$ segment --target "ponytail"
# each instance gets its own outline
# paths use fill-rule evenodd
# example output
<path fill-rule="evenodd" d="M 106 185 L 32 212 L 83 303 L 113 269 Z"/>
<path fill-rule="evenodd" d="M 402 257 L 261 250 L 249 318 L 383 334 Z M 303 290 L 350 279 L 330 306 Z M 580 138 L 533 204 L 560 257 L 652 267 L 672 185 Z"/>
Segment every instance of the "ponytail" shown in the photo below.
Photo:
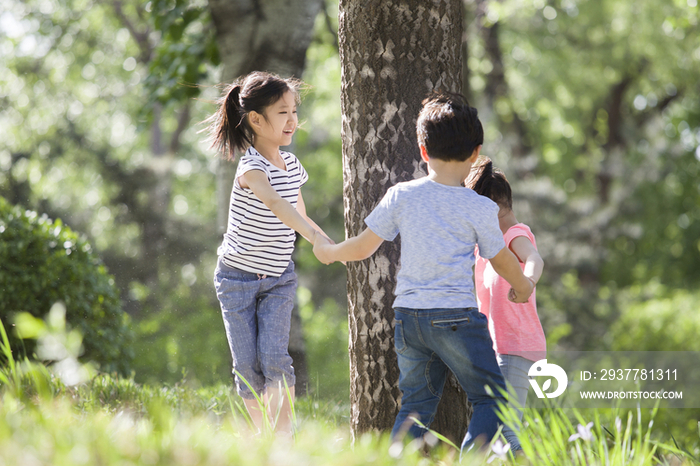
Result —
<path fill-rule="evenodd" d="M 248 144 L 252 144 L 250 133 L 240 101 L 241 84 L 237 82 L 224 88 L 223 96 L 216 103 L 218 107 L 217 111 L 210 117 L 205 122 L 209 123 L 208 130 L 212 142 L 211 147 L 216 149 L 227 159 L 233 161 L 235 156 L 235 149 L 244 150 Z"/>
<path fill-rule="evenodd" d="M 466 187 L 473 189 L 478 194 L 489 198 L 495 202 L 500 206 L 512 210 L 512 191 L 504 173 L 498 169 L 494 169 L 492 161 L 487 156 L 480 163 L 472 168 L 472 172 L 466 182 Z"/>
<path fill-rule="evenodd" d="M 295 99 L 298 103 L 301 82 L 292 78 L 283 79 L 276 75 L 264 72 L 254 72 L 225 87 L 220 99 L 216 101 L 218 108 L 214 114 L 203 122 L 209 124 L 205 130 L 209 132 L 212 148 L 216 148 L 227 160 L 234 161 L 236 150 L 244 151 L 253 144 L 254 132 L 248 121 L 247 116 L 250 112 L 254 111 L 264 116 L 265 108 L 279 100 L 286 92 L 290 91 L 294 93 Z"/>

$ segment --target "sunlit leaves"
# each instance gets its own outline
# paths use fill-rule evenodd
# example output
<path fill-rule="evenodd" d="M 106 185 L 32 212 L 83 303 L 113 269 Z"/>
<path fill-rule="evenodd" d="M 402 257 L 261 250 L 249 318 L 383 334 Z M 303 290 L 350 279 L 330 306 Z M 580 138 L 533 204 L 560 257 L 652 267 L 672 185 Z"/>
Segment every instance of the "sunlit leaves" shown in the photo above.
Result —
<path fill-rule="evenodd" d="M 530 202 L 516 205 L 517 218 L 531 222 L 547 264 L 544 281 L 552 287 L 541 286 L 538 296 L 548 334 L 568 322 L 597 335 L 606 331 L 597 310 L 606 307 L 605 317 L 615 317 L 614 300 L 618 289 L 655 280 L 674 286 L 692 286 L 700 276 L 700 253 L 697 239 L 700 235 L 700 91 L 696 84 L 700 71 L 700 36 L 698 0 L 653 1 L 599 0 L 507 0 L 468 2 L 468 18 L 476 18 L 468 27 L 470 86 L 484 115 L 486 140 L 483 151 L 510 174 L 516 197 Z M 488 95 L 498 60 L 502 60 L 507 90 L 495 96 Z M 586 345 L 593 339 L 581 337 L 587 331 L 575 331 L 566 336 L 567 344 Z M 493 53 L 494 29 L 500 55 Z M 525 151 L 520 151 L 514 141 L 524 143 Z M 604 299 L 597 289 L 610 290 Z M 597 316 L 587 321 L 587 313 Z M 577 279 L 575 288 L 570 277 Z"/>
<path fill-rule="evenodd" d="M 149 66 L 149 75 L 146 81 L 146 89 L 151 107 L 154 102 L 180 104 L 185 100 L 199 95 L 200 90 L 198 86 L 206 77 L 210 66 L 215 66 L 221 63 L 208 10 L 205 4 L 197 5 L 184 0 L 153 0 L 146 5 L 155 30 L 161 36 Z"/>

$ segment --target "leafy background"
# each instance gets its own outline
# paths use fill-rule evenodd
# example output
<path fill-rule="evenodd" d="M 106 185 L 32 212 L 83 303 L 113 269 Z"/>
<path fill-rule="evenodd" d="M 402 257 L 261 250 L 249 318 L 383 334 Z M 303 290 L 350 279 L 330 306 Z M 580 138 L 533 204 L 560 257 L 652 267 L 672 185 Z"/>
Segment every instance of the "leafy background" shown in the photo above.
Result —
<path fill-rule="evenodd" d="M 517 217 L 532 227 L 547 266 L 538 288 L 539 309 L 550 349 L 699 351 L 697 305 L 700 274 L 700 87 L 700 48 L 697 1 L 553 0 L 465 1 L 465 92 L 479 110 L 486 129 L 484 152 L 506 171 L 515 191 Z M 98 2 L 83 0 L 5 0 L 0 18 L 0 194 L 10 203 L 60 220 L 90 243 L 112 275 L 135 334 L 132 368 L 136 381 L 206 385 L 229 380 L 230 358 L 211 281 L 220 234 L 216 226 L 216 157 L 205 141 L 200 122 L 213 111 L 221 69 L 206 3 L 200 1 Z M 337 4 L 330 1 L 318 19 L 303 78 L 310 86 L 299 112 L 304 123 L 292 147 L 311 175 L 304 194 L 310 216 L 337 240 L 344 238 L 340 125 L 340 70 L 337 41 Z M 313 257 L 309 245 L 300 240 L 295 257 L 300 275 L 298 302 L 307 344 L 311 390 L 319 397 L 345 402 L 348 391 L 347 329 L 344 266 L 321 266 Z"/>

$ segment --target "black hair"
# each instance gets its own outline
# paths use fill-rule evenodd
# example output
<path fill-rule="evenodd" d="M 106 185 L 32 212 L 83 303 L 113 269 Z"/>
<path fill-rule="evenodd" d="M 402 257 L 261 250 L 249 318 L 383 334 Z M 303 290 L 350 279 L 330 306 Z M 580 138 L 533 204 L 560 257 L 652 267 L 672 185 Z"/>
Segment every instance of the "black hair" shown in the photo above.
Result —
<path fill-rule="evenodd" d="M 512 191 L 505 175 L 502 171 L 493 167 L 493 163 L 488 157 L 484 157 L 483 160 L 473 166 L 469 177 L 466 182 L 466 187 L 473 189 L 476 193 L 489 198 L 495 202 L 500 206 L 512 210 Z"/>
<path fill-rule="evenodd" d="M 263 115 L 266 108 L 279 100 L 286 92 L 291 91 L 294 95 L 295 101 L 299 104 L 299 90 L 302 84 L 299 80 L 292 78 L 283 79 L 272 73 L 256 71 L 238 79 L 234 83 L 224 86 L 222 96 L 216 103 L 218 107 L 217 111 L 204 122 L 209 124 L 206 129 L 209 133 L 212 141 L 211 147 L 215 147 L 228 160 L 234 160 L 236 148 L 242 151 L 253 144 L 254 132 L 246 117 L 252 111 Z"/>
<path fill-rule="evenodd" d="M 435 92 L 422 102 L 423 106 L 419 114 L 416 125 L 418 143 L 426 148 L 429 157 L 447 161 L 466 161 L 478 146 L 483 144 L 483 128 L 478 116 L 478 112 L 476 108 L 470 106 L 466 98 L 461 94 L 442 92 Z"/>

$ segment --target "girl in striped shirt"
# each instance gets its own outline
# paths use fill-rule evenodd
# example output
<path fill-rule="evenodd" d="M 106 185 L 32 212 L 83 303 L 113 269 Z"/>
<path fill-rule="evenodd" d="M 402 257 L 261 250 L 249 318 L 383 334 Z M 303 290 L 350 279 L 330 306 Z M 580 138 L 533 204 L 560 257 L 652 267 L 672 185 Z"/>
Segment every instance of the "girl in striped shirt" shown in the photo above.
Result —
<path fill-rule="evenodd" d="M 265 423 L 264 416 L 271 420 L 277 418 L 276 431 L 291 433 L 291 404 L 294 394 L 295 375 L 288 349 L 290 322 L 297 285 L 297 279 L 291 257 L 297 232 L 313 243 L 317 232 L 323 232 L 307 215 L 300 188 L 308 179 L 307 173 L 294 155 L 279 148 L 290 144 L 298 124 L 297 109 L 300 81 L 262 72 L 254 72 L 226 87 L 218 105 L 218 111 L 207 120 L 213 144 L 227 159 L 233 161 L 236 148 L 245 152 L 238 163 L 231 195 L 227 229 L 218 252 L 219 257 L 214 280 L 233 361 L 233 371 L 238 394 L 242 397 L 252 419 L 259 430 Z M 261 410 L 254 395 L 264 399 L 265 409 Z"/>

